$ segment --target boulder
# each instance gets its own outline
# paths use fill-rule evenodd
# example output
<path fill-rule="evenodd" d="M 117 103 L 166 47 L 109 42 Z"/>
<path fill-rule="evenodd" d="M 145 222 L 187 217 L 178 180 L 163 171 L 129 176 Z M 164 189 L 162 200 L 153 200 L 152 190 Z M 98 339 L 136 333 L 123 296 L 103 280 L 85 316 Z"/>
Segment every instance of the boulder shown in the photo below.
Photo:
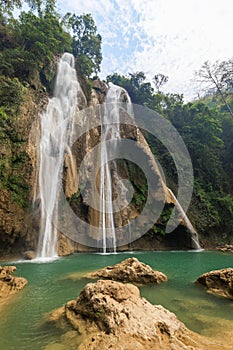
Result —
<path fill-rule="evenodd" d="M 161 272 L 153 270 L 150 266 L 140 261 L 137 258 L 133 257 L 125 260 L 115 265 L 106 267 L 91 273 L 87 274 L 86 277 L 91 278 L 101 278 L 130 283 L 139 284 L 139 285 L 144 284 L 154 283 L 159 284 L 159 283 L 167 281 L 167 276 Z"/>
<path fill-rule="evenodd" d="M 200 276 L 195 282 L 196 283 L 201 285 L 205 287 L 209 293 L 213 294 L 233 300 L 233 268 L 226 268 L 224 269 L 216 270 L 205 273 Z"/>
<path fill-rule="evenodd" d="M 23 256 L 25 260 L 32 260 L 36 258 L 36 252 L 34 251 L 27 251 L 23 253 Z"/>
<path fill-rule="evenodd" d="M 26 279 L 22 277 L 17 277 L 10 275 L 15 272 L 16 268 L 15 266 L 3 266 L 5 267 L 0 266 L 0 300 L 18 292 L 20 290 L 24 288 L 27 283 Z"/>
<path fill-rule="evenodd" d="M 183 323 L 179 321 L 174 314 L 159 305 L 152 305 L 146 299 L 141 298 L 139 290 L 136 286 L 119 282 L 107 280 L 100 280 L 95 283 L 90 283 L 85 286 L 77 299 L 67 302 L 65 306 L 53 312 L 50 319 L 64 325 L 65 320 L 76 331 L 79 338 L 76 342 L 81 350 L 90 349 L 88 350 L 107 349 L 118 350 L 123 349 L 127 350 L 144 349 L 174 349 L 201 349 L 193 338 L 193 333 L 187 329 Z"/>

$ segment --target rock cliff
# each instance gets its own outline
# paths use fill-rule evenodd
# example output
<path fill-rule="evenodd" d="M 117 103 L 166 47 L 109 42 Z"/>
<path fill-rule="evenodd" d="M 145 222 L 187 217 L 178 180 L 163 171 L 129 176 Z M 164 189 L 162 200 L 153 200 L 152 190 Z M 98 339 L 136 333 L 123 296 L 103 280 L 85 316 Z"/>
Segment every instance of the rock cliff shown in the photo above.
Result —
<path fill-rule="evenodd" d="M 0 157 L 1 171 L 4 171 L 4 180 L 0 184 L 0 253 L 1 257 L 21 255 L 25 251 L 36 251 L 38 239 L 40 203 L 37 195 L 39 191 L 38 178 L 40 123 L 40 113 L 45 108 L 48 98 L 46 92 L 40 86 L 36 92 L 29 87 L 24 89 L 24 97 L 15 118 L 15 130 L 17 130 L 17 138 L 12 134 L 10 140 L 8 136 L 1 142 Z M 91 126 L 91 120 L 99 119 L 98 110 L 105 99 L 107 88 L 106 84 L 98 80 L 92 82 L 92 91 L 79 71 L 79 79 L 85 94 L 78 95 L 78 108 L 85 111 L 81 116 L 77 114 L 76 127 L 87 126 L 87 131 L 75 141 L 71 151 L 67 152 L 64 162 L 63 180 L 64 192 L 74 213 L 82 220 L 95 228 L 87 233 L 96 247 L 96 228 L 99 224 L 99 213 L 88 204 L 87 200 L 88 196 L 92 196 L 94 183 L 90 178 L 90 173 L 97 173 L 93 162 L 84 170 L 86 179 L 85 185 L 81 184 L 82 190 L 80 192 L 80 182 L 82 174 L 77 175 L 81 162 L 88 152 L 100 142 L 101 136 L 100 126 Z M 165 235 L 166 223 L 174 205 L 174 201 L 166 187 L 153 156 L 144 137 L 138 128 L 126 122 L 121 125 L 120 131 L 122 139 L 129 139 L 135 142 L 135 148 L 142 153 L 151 170 L 151 177 L 156 185 L 152 198 L 156 201 L 165 201 L 165 208 L 155 228 L 152 216 L 141 216 L 133 231 L 135 242 L 130 246 L 125 243 L 124 237 L 118 241 L 119 250 L 136 249 L 173 249 L 192 248 L 192 242 L 189 231 L 181 219 L 179 228 L 170 235 Z M 147 188 L 146 179 L 142 172 L 131 161 L 116 161 L 119 178 L 128 178 L 133 185 L 134 195 L 131 204 L 114 215 L 115 226 L 120 228 L 136 218 L 142 209 L 147 197 Z M 59 233 L 58 250 L 59 255 L 65 255 L 77 251 L 89 251 L 95 249 L 75 240 L 67 239 L 65 230 Z M 141 238 L 141 230 L 150 233 Z M 125 121 L 129 120 L 126 114 L 122 112 Z M 113 195 L 117 196 L 117 186 Z M 126 99 L 122 93 L 122 102 Z M 101 247 L 101 240 L 97 245 Z M 84 235 L 83 231 L 77 234 Z M 63 221 L 69 221 L 69 217 Z"/>
<path fill-rule="evenodd" d="M 126 159 L 117 160 L 110 166 L 113 178 L 113 200 L 120 198 L 125 189 L 119 180 L 128 179 L 132 185 L 134 193 L 131 203 L 123 208 L 115 211 L 114 216 L 114 222 L 117 233 L 117 250 L 138 249 L 187 249 L 194 248 L 190 232 L 184 221 L 180 217 L 178 229 L 168 235 L 165 234 L 165 228 L 175 203 L 174 199 L 165 184 L 153 155 L 142 133 L 132 122 L 131 118 L 122 107 L 119 118 L 123 121 L 120 128 L 120 135 L 122 140 L 131 140 L 134 144 L 134 149 L 132 153 L 139 154 L 144 163 L 148 165 L 148 179 L 138 166 Z M 98 163 L 97 159 L 93 160 L 89 154 L 101 141 L 101 115 L 103 111 L 103 105 L 108 87 L 102 82 L 97 80 L 93 82 L 91 98 L 88 107 L 84 100 L 78 105 L 81 110 L 77 115 L 74 128 L 78 130 L 84 130 L 81 137 L 77 137 L 78 131 L 72 149 L 72 153 L 79 176 L 75 180 L 74 163 L 69 159 L 65 161 L 65 170 L 64 191 L 69 198 L 69 203 L 74 213 L 85 222 L 90 225 L 89 230 L 85 233 L 92 247 L 103 247 L 102 237 L 97 230 L 101 219 L 98 210 L 94 209 L 98 206 L 99 180 L 99 175 L 97 167 Z M 148 198 L 147 179 L 151 180 L 153 191 L 149 200 L 152 204 L 140 215 Z M 133 223 L 137 222 L 131 227 L 132 245 L 125 236 L 124 228 L 129 222 Z M 63 233 L 69 232 L 69 226 L 72 218 L 67 216 L 63 223 Z M 156 224 L 154 219 L 157 208 L 166 203 Z M 77 225 L 77 236 L 68 235 L 75 242 L 77 237 L 84 235 Z M 126 98 L 122 89 L 121 99 L 123 104 Z M 81 251 L 83 251 L 83 245 L 89 245 L 81 240 L 77 242 L 82 244 Z M 85 159 L 85 167 L 80 170 L 83 159 Z M 80 245 L 74 245 L 75 250 L 80 251 Z M 150 232 L 142 238 L 142 232 Z M 80 188 L 77 192 L 77 182 Z M 117 167 L 117 178 L 115 173 Z"/>

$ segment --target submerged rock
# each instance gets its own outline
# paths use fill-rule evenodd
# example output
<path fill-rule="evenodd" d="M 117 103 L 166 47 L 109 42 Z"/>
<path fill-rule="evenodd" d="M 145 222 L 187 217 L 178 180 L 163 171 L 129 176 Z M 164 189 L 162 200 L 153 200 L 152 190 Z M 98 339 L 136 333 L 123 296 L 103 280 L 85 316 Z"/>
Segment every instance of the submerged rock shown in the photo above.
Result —
<path fill-rule="evenodd" d="M 145 284 L 154 283 L 159 284 L 159 283 L 167 281 L 167 276 L 161 272 L 153 270 L 150 266 L 140 261 L 136 258 L 132 257 L 112 266 L 108 266 L 97 271 L 87 274 L 86 277 L 91 278 L 101 278 L 124 282 L 139 284 Z"/>
<path fill-rule="evenodd" d="M 5 267 L 0 266 L 0 301 L 9 296 L 16 293 L 20 290 L 24 288 L 28 282 L 25 278 L 12 276 L 12 273 L 14 273 L 17 267 L 13 266 L 3 266 Z"/>
<path fill-rule="evenodd" d="M 54 312 L 51 316 L 51 321 L 56 321 L 64 325 L 65 321 L 73 327 L 77 332 L 77 337 L 76 344 L 79 344 L 79 350 L 83 349 L 95 350 L 100 349 L 104 350 L 109 348 L 117 350 L 122 349 L 129 350 L 134 349 L 190 349 L 201 349 L 193 338 L 193 333 L 187 329 L 183 323 L 179 321 L 174 314 L 159 305 L 152 305 L 146 299 L 141 298 L 139 290 L 136 286 L 119 282 L 107 280 L 100 280 L 95 283 L 90 283 L 85 286 L 77 299 L 67 302 L 65 306 Z"/>
<path fill-rule="evenodd" d="M 205 273 L 200 276 L 195 282 L 196 283 L 206 287 L 207 291 L 207 292 L 220 296 L 233 300 L 233 268 L 226 268 L 224 269 L 216 270 Z"/>

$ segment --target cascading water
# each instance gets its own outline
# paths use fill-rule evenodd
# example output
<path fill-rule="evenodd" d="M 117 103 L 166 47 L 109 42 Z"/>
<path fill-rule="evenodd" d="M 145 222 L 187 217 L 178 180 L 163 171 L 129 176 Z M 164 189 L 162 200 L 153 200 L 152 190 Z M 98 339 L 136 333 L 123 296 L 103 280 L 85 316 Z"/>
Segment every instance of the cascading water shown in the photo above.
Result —
<path fill-rule="evenodd" d="M 116 209 L 113 205 L 113 176 L 115 176 L 115 182 L 117 182 L 117 164 L 113 161 L 109 162 L 109 154 L 106 141 L 111 140 L 116 140 L 112 143 L 112 147 L 116 147 L 118 138 L 120 140 L 120 107 L 119 105 L 122 101 L 122 94 L 124 94 L 124 101 L 127 102 L 126 107 L 128 114 L 132 115 L 132 107 L 130 98 L 126 91 L 120 87 L 110 83 L 108 91 L 106 96 L 101 131 L 101 158 L 100 181 L 100 208 L 101 212 L 99 225 L 102 230 L 103 249 L 103 253 L 110 251 L 116 252 L 116 239 L 115 235 L 114 212 Z"/>
<path fill-rule="evenodd" d="M 186 225 L 186 226 L 190 232 L 191 233 L 192 247 L 197 250 L 202 250 L 202 249 L 199 242 L 198 235 L 196 231 L 190 221 L 188 217 L 180 204 L 177 199 L 173 192 L 169 189 L 168 189 L 173 199 L 174 199 L 175 205 L 177 208 L 180 214 Z"/>
<path fill-rule="evenodd" d="M 53 223 L 57 221 L 58 203 L 58 199 L 59 193 L 62 189 L 62 172 L 65 153 L 70 147 L 71 139 L 73 128 L 73 118 L 75 115 L 77 103 L 77 94 L 80 87 L 78 82 L 74 65 L 74 56 L 66 52 L 61 58 L 58 64 L 54 93 L 54 97 L 50 99 L 46 110 L 41 117 L 40 161 L 39 170 L 39 195 L 41 202 L 41 210 L 40 233 L 38 251 L 38 257 L 45 258 L 53 257 L 57 256 L 57 239 L 58 233 L 57 229 Z"/>
<path fill-rule="evenodd" d="M 41 203 L 41 211 L 40 234 L 38 248 L 38 257 L 43 258 L 57 257 L 57 245 L 58 231 L 56 227 L 58 220 L 58 206 L 60 193 L 64 190 L 62 185 L 64 158 L 67 157 L 72 161 L 72 155 L 71 151 L 73 127 L 77 106 L 77 97 L 81 90 L 80 86 L 77 80 L 76 72 L 74 66 L 74 58 L 71 54 L 65 53 L 59 62 L 54 92 L 54 97 L 50 99 L 46 110 L 41 117 L 41 127 L 39 177 L 39 195 Z M 132 105 L 129 97 L 126 91 L 120 87 L 110 83 L 106 97 L 104 107 L 104 112 L 101 125 L 101 146 L 100 159 L 101 161 L 99 183 L 100 205 L 99 227 L 102 233 L 102 249 L 103 253 L 112 252 L 116 252 L 116 243 L 114 213 L 121 211 L 121 203 L 119 203 L 124 197 L 127 190 L 121 182 L 118 173 L 117 164 L 111 156 L 116 149 L 118 141 L 121 137 L 120 132 L 120 113 L 123 108 L 132 118 Z M 189 220 L 173 193 L 170 191 L 176 206 L 191 233 L 192 244 L 195 249 L 201 249 L 197 234 Z M 75 173 L 76 166 L 73 163 L 72 169 Z M 118 195 L 118 202 L 112 198 Z M 112 141 L 110 150 L 109 145 L 108 141 Z M 122 102 L 127 102 L 123 106 Z"/>

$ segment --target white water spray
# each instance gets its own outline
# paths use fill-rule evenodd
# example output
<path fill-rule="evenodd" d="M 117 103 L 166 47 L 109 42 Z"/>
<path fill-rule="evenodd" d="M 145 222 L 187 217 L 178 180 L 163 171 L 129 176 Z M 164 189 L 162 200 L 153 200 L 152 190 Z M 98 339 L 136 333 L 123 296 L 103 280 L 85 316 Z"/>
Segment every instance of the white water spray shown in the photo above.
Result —
<path fill-rule="evenodd" d="M 120 110 L 119 103 L 123 102 L 122 95 L 124 95 L 124 100 L 127 104 L 126 106 L 128 114 L 132 115 L 132 106 L 129 95 L 127 93 L 124 89 L 111 83 L 110 82 L 105 101 L 105 106 L 101 130 L 101 159 L 100 182 L 100 227 L 102 230 L 102 234 L 103 246 L 102 244 L 103 253 L 106 253 L 108 249 L 116 253 L 116 243 L 114 219 L 113 194 L 113 176 L 115 176 L 115 182 L 117 182 L 117 167 L 115 161 L 109 162 L 109 154 L 106 141 L 111 140 L 115 140 L 112 146 L 116 148 L 117 142 L 120 138 Z"/>
<path fill-rule="evenodd" d="M 75 115 L 77 103 L 77 94 L 80 87 L 78 82 L 74 65 L 74 56 L 68 53 L 64 53 L 58 64 L 54 93 L 54 97 L 50 99 L 46 110 L 41 117 L 40 161 L 39 170 L 39 195 L 41 202 L 41 212 L 40 233 L 38 251 L 38 256 L 42 258 L 57 257 L 57 244 L 58 232 L 53 223 L 57 223 L 58 203 L 59 192 L 62 191 L 62 175 L 65 152 L 70 148 L 73 128 L 73 118 Z"/>

